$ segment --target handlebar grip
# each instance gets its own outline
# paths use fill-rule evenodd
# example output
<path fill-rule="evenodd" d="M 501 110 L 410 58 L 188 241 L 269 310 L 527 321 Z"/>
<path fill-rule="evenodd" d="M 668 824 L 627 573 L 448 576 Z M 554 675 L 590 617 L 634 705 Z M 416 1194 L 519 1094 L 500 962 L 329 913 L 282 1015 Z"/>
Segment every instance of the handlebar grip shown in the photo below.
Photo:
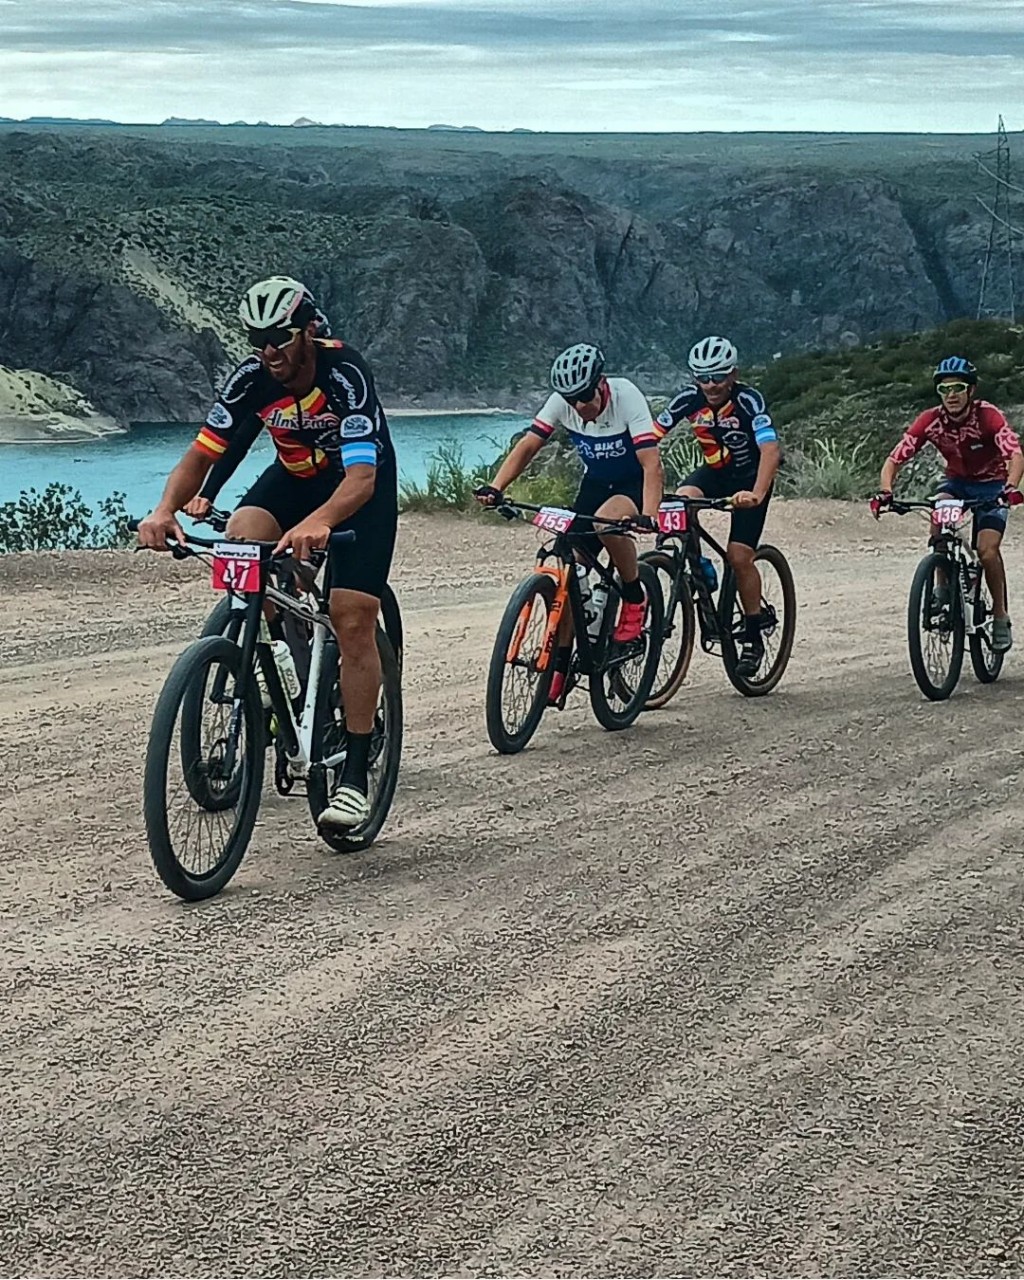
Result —
<path fill-rule="evenodd" d="M 133 533 L 137 533 L 141 522 L 141 520 L 130 516 L 126 523 L 127 530 Z"/>
<path fill-rule="evenodd" d="M 336 548 L 346 544 L 353 543 L 357 540 L 357 536 L 355 532 L 351 530 L 341 530 L 332 532 L 330 536 L 330 545 Z"/>

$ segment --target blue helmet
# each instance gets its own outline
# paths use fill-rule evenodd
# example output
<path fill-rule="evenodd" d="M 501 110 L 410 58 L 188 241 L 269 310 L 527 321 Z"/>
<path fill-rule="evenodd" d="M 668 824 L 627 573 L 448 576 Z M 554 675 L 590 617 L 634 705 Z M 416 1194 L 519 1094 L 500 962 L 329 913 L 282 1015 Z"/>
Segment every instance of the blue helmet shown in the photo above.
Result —
<path fill-rule="evenodd" d="M 964 381 L 971 385 L 975 385 L 978 380 L 978 374 L 976 366 L 968 360 L 959 356 L 948 356 L 939 362 L 933 373 L 933 381 L 935 385 L 947 378 L 956 378 Z"/>

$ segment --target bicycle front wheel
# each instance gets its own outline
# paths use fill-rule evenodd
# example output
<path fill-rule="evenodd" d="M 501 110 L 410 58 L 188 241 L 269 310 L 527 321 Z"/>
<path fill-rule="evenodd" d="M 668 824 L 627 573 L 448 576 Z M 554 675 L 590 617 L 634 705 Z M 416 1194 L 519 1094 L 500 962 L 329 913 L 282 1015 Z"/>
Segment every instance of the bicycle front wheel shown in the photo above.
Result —
<path fill-rule="evenodd" d="M 965 646 L 965 625 L 962 607 L 962 597 L 957 577 L 957 566 L 945 556 L 932 552 L 925 556 L 918 565 L 911 585 L 908 606 L 908 641 L 911 666 L 917 684 L 927 698 L 936 701 L 948 699 L 957 685 L 961 672 Z"/>
<path fill-rule="evenodd" d="M 389 813 L 396 789 L 402 750 L 404 720 L 400 669 L 392 644 L 382 627 L 378 624 L 376 638 L 381 667 L 381 687 L 371 735 L 368 773 L 370 812 L 365 822 L 345 833 L 319 829 L 319 836 L 331 847 L 342 852 L 354 852 L 369 847 L 377 837 Z M 318 685 L 311 745 L 312 764 L 307 782 L 307 796 L 311 814 L 315 823 L 328 804 L 344 765 L 347 737 L 344 709 L 341 696 L 338 650 L 333 639 L 324 646 Z"/>
<path fill-rule="evenodd" d="M 645 710 L 661 709 L 675 696 L 686 677 L 692 657 L 696 628 L 695 610 L 689 584 L 682 572 L 678 571 L 675 557 L 663 551 L 651 551 L 640 557 L 640 561 L 650 566 L 655 572 L 663 599 L 664 615 L 661 652 L 653 686 L 645 704 Z"/>
<path fill-rule="evenodd" d="M 535 573 L 521 581 L 510 597 L 497 632 L 489 667 L 486 692 L 486 724 L 490 742 L 500 754 L 514 754 L 524 749 L 536 731 L 544 711 L 554 672 L 552 652 L 543 671 L 538 666 L 546 642 L 550 613 L 557 589 L 555 581 L 549 574 Z"/>
<path fill-rule="evenodd" d="M 646 609 L 641 636 L 635 641 L 620 645 L 606 636 L 604 661 L 600 669 L 591 673 L 589 685 L 591 703 L 596 719 L 605 728 L 612 731 L 628 728 L 644 709 L 657 676 L 664 625 L 664 607 L 655 569 L 649 563 L 640 562 L 639 573 L 645 595 Z M 608 607 L 602 629 L 608 633 L 614 626 L 617 609 Z M 609 604 L 617 598 L 612 595 Z"/>
<path fill-rule="evenodd" d="M 994 682 L 1000 674 L 1005 656 L 1004 652 L 995 650 L 992 646 L 992 622 L 993 618 L 992 599 L 983 573 L 979 568 L 977 585 L 973 594 L 972 606 L 974 629 L 968 638 L 971 661 L 974 673 L 978 681 L 985 684 Z"/>
<path fill-rule="evenodd" d="M 250 671 L 240 680 L 240 648 L 225 637 L 211 636 L 197 640 L 177 659 L 159 696 L 152 723 L 144 772 L 144 814 L 150 852 L 157 871 L 167 888 L 184 900 L 195 901 L 214 896 L 228 883 L 240 864 L 255 825 L 264 773 L 262 708 L 255 680 Z"/>
<path fill-rule="evenodd" d="M 796 594 L 792 571 L 782 551 L 769 544 L 763 544 L 755 552 L 754 560 L 761 579 L 761 636 L 765 651 L 761 665 L 754 676 L 744 676 L 737 673 L 738 650 L 744 642 L 746 622 L 734 574 L 730 568 L 725 574 L 718 610 L 723 632 L 722 656 L 727 676 L 735 688 L 746 697 L 766 696 L 778 685 L 788 665 L 794 642 L 796 622 Z"/>

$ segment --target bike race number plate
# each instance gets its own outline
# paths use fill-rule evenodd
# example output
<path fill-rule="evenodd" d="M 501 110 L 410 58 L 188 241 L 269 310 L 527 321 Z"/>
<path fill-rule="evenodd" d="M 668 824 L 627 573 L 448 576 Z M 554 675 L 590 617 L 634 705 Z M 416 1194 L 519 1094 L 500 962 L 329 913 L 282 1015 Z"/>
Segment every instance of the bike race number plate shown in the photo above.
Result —
<path fill-rule="evenodd" d="M 957 499 L 941 499 L 936 502 L 932 515 L 932 522 L 939 527 L 960 525 L 964 515 L 964 503 Z"/>
<path fill-rule="evenodd" d="M 565 533 L 575 517 L 575 512 L 555 507 L 544 507 L 533 516 L 532 523 L 536 526 L 555 533 Z"/>
<path fill-rule="evenodd" d="M 662 533 L 684 533 L 687 529 L 687 507 L 683 504 L 664 504 L 659 508 L 658 521 L 659 528 Z"/>
<path fill-rule="evenodd" d="M 212 583 L 214 589 L 245 593 L 258 591 L 260 583 L 260 547 L 256 545 L 226 542 L 215 544 L 213 548 Z"/>

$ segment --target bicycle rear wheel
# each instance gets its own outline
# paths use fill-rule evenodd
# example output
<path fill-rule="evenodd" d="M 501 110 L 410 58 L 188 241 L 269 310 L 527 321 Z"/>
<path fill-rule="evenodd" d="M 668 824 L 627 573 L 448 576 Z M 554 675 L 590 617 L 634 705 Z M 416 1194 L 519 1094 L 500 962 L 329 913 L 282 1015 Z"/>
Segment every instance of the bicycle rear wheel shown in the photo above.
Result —
<path fill-rule="evenodd" d="M 758 671 L 752 678 L 737 674 L 738 649 L 745 639 L 746 623 L 734 572 L 727 568 L 718 605 L 723 632 L 722 657 L 727 676 L 735 688 L 746 697 L 766 696 L 778 685 L 788 665 L 794 643 L 796 620 L 796 599 L 794 579 L 789 564 L 781 550 L 769 544 L 762 544 L 755 553 L 754 559 L 761 577 L 761 634 L 766 653 Z"/>
<path fill-rule="evenodd" d="M 992 599 L 983 574 L 979 567 L 977 583 L 973 594 L 972 607 L 974 630 L 968 638 L 972 668 L 978 681 L 984 684 L 995 682 L 1001 671 L 1005 654 L 992 648 Z"/>
<path fill-rule="evenodd" d="M 664 614 L 662 644 L 654 682 L 645 704 L 644 710 L 655 710 L 664 707 L 676 694 L 684 681 L 692 658 L 696 627 L 695 611 L 689 585 L 673 555 L 663 551 L 652 551 L 640 556 L 640 563 L 649 565 L 655 572 L 663 600 Z"/>
<path fill-rule="evenodd" d="M 184 900 L 195 901 L 213 896 L 227 884 L 242 860 L 253 830 L 260 801 L 264 769 L 262 710 L 256 683 L 250 672 L 240 681 L 240 648 L 225 637 L 211 636 L 196 640 L 175 662 L 155 708 L 146 757 L 144 779 L 144 815 L 150 851 L 157 871 L 167 888 Z M 181 779 L 170 777 L 175 761 L 181 765 Z M 225 694 L 215 697 L 214 689 L 223 686 Z"/>
<path fill-rule="evenodd" d="M 536 731 L 544 711 L 554 672 L 552 660 L 543 671 L 538 666 L 547 634 L 550 611 L 558 588 L 550 574 L 533 573 L 518 584 L 508 602 L 497 632 L 488 671 L 485 708 L 488 737 L 495 749 L 502 754 L 514 754 L 524 749 Z"/>
<path fill-rule="evenodd" d="M 371 739 L 368 771 L 370 812 L 365 822 L 345 833 L 320 829 L 317 834 L 331 847 L 341 852 L 354 852 L 369 847 L 377 837 L 389 813 L 396 789 L 401 757 L 404 724 L 401 679 L 397 658 L 388 635 L 378 623 L 376 634 L 382 679 Z M 332 639 L 324 646 L 316 699 L 314 725 L 311 740 L 312 764 L 307 781 L 307 798 L 311 814 L 315 823 L 330 801 L 343 767 L 347 741 L 347 732 L 341 694 L 337 644 Z"/>
<path fill-rule="evenodd" d="M 927 698 L 937 701 L 949 698 L 957 684 L 961 673 L 965 644 L 965 625 L 962 607 L 962 597 L 957 577 L 957 566 L 944 556 L 932 551 L 920 561 L 911 584 L 908 606 L 908 642 L 911 665 L 916 682 Z M 949 599 L 938 609 L 932 608 L 937 582 L 945 584 Z"/>
<path fill-rule="evenodd" d="M 596 718 L 604 728 L 614 731 L 629 727 L 644 709 L 657 675 L 664 624 L 664 608 L 655 568 L 641 561 L 639 569 L 647 606 L 641 635 L 638 640 L 624 644 L 613 643 L 608 633 L 614 628 L 617 612 L 617 595 L 610 595 L 602 627 L 605 648 L 602 668 L 591 673 L 589 680 L 590 701 Z"/>

